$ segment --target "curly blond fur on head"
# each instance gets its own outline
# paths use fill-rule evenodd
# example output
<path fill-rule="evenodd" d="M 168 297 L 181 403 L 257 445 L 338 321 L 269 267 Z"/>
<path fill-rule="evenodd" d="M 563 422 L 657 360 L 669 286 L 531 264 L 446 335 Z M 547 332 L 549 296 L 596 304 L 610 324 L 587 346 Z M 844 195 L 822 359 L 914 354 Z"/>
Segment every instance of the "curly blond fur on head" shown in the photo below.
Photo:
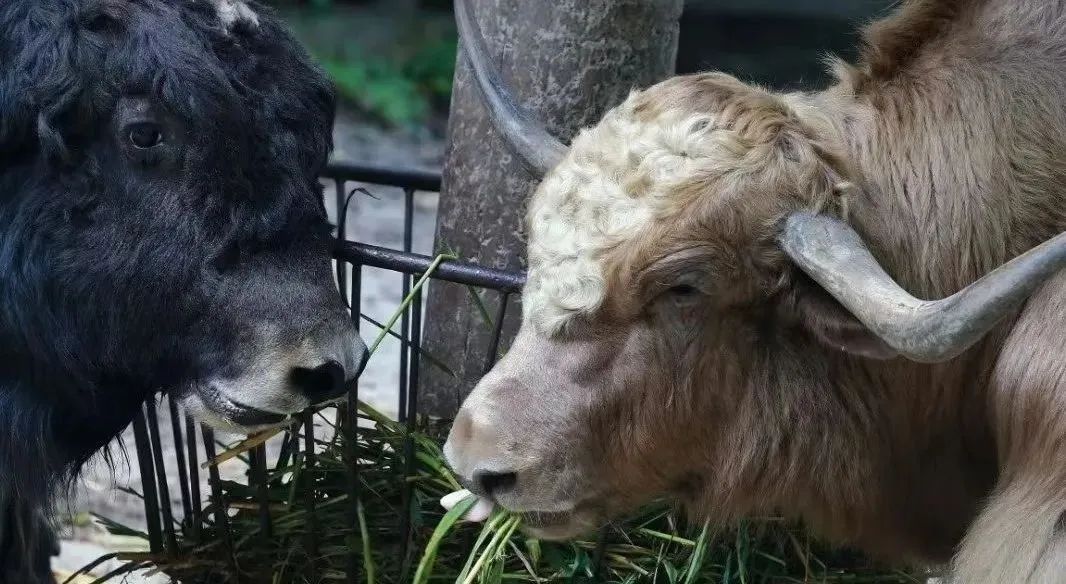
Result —
<path fill-rule="evenodd" d="M 573 317 L 597 311 L 607 296 L 607 256 L 618 247 L 643 241 L 636 233 L 678 221 L 694 204 L 729 205 L 732 199 L 762 188 L 784 189 L 808 200 L 816 192 L 815 206 L 823 207 L 828 195 L 849 176 L 842 161 L 816 139 L 818 132 L 803 124 L 785 99 L 720 73 L 675 78 L 643 91 L 634 92 L 623 104 L 610 111 L 599 124 L 578 134 L 567 157 L 542 183 L 532 198 L 527 219 L 529 230 L 529 280 L 524 293 L 525 319 L 547 335 L 558 333 Z"/>

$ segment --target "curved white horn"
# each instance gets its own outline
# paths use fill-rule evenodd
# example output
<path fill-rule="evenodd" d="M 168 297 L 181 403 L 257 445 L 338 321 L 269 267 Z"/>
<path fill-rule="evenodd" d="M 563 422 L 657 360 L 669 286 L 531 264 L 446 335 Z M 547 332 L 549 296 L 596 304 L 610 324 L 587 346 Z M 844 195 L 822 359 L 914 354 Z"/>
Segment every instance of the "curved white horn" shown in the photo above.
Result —
<path fill-rule="evenodd" d="M 903 356 L 919 362 L 942 362 L 957 356 L 977 342 L 1005 316 L 1018 306 L 1051 276 L 1066 265 L 1066 233 L 1060 234 L 1005 264 L 955 294 L 940 300 L 921 300 L 914 297 L 896 283 L 877 262 L 858 235 L 849 225 L 835 218 L 806 212 L 797 212 L 786 219 L 780 241 L 784 250 L 802 270 L 818 283 L 875 334 Z"/>
<path fill-rule="evenodd" d="M 498 71 L 492 62 L 487 45 L 467 0 L 456 0 L 455 5 L 456 18 L 460 36 L 463 42 L 466 57 L 471 66 L 494 125 L 507 145 L 538 177 L 543 176 L 558 164 L 565 155 L 567 148 L 547 131 L 527 109 L 517 104 L 505 86 Z"/>

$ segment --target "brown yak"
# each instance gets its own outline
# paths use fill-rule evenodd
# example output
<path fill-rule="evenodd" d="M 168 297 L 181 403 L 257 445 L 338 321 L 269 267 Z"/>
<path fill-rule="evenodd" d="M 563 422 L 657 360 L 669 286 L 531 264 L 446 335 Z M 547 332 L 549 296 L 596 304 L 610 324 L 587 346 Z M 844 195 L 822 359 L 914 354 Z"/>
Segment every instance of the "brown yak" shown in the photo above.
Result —
<path fill-rule="evenodd" d="M 951 561 L 958 583 L 1066 582 L 1066 275 L 1056 272 L 1065 262 L 1066 198 L 1066 2 L 1039 0 L 915 0 L 865 30 L 865 54 L 857 66 L 835 63 L 838 82 L 822 92 L 777 94 L 717 73 L 675 78 L 634 94 L 566 148 L 553 141 L 504 91 L 467 3 L 456 4 L 464 42 L 494 118 L 511 147 L 546 177 L 528 206 L 529 266 L 521 329 L 511 350 L 477 386 L 458 415 L 445 450 L 454 469 L 476 490 L 514 511 L 525 512 L 534 534 L 569 538 L 658 495 L 673 495 L 702 516 L 724 520 L 772 509 L 803 520 L 825 535 L 888 559 L 920 563 Z"/>

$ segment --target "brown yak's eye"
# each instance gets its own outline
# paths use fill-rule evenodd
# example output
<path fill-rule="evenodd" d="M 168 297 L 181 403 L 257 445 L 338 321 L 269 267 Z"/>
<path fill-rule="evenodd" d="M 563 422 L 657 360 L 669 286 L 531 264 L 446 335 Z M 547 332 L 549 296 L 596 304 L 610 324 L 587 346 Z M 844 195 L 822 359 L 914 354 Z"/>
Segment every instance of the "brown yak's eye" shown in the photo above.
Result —
<path fill-rule="evenodd" d="M 164 137 L 162 132 L 158 125 L 148 122 L 143 122 L 131 125 L 128 129 L 128 139 L 135 148 L 142 149 L 149 149 L 164 143 Z"/>
<path fill-rule="evenodd" d="M 693 286 L 685 284 L 682 284 L 671 287 L 666 292 L 672 296 L 682 298 L 686 298 L 695 296 L 699 294 L 699 290 Z"/>

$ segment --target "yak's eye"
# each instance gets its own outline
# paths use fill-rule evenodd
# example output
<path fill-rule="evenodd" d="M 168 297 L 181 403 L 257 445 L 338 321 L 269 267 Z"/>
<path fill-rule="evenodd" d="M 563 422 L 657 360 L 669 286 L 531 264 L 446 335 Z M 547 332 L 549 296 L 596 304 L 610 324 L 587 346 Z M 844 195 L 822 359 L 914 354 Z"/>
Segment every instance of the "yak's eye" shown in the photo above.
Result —
<path fill-rule="evenodd" d="M 673 296 L 682 298 L 695 296 L 695 295 L 699 294 L 699 290 L 693 286 L 685 284 L 679 284 L 668 289 L 668 293 Z"/>
<path fill-rule="evenodd" d="M 128 139 L 135 148 L 142 149 L 149 149 L 158 146 L 164 142 L 164 136 L 158 125 L 148 122 L 132 124 L 128 129 Z"/>

